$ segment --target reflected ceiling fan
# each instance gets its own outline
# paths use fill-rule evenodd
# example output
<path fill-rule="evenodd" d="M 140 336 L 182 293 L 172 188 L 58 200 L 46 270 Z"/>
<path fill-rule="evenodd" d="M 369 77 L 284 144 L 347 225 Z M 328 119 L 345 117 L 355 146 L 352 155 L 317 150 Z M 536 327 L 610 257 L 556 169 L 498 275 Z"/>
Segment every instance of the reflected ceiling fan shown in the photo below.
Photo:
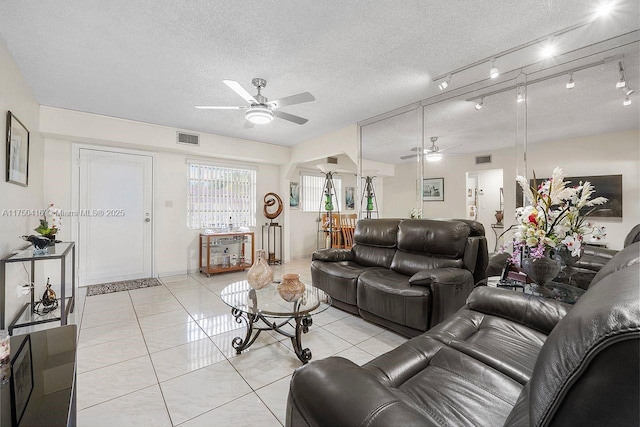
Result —
<path fill-rule="evenodd" d="M 197 109 L 220 110 L 245 110 L 245 116 L 248 121 L 254 124 L 265 124 L 270 122 L 276 117 L 301 125 L 306 123 L 308 119 L 280 111 L 279 108 L 286 106 L 309 102 L 315 100 L 314 96 L 308 92 L 301 93 L 271 101 L 261 94 L 261 90 L 266 87 L 267 81 L 261 78 L 252 78 L 252 84 L 258 91 L 257 95 L 253 96 L 237 82 L 232 80 L 222 80 L 226 85 L 244 99 L 250 105 L 246 106 L 196 106 Z"/>
<path fill-rule="evenodd" d="M 458 145 L 441 149 L 437 146 L 435 144 L 439 137 L 434 136 L 429 138 L 432 144 L 430 148 L 423 149 L 415 147 L 410 151 L 421 151 L 425 157 L 426 161 L 440 161 L 443 157 L 442 153 L 448 150 L 462 146 Z M 403 160 L 414 158 L 418 157 L 419 153 L 413 154 L 399 157 Z"/>

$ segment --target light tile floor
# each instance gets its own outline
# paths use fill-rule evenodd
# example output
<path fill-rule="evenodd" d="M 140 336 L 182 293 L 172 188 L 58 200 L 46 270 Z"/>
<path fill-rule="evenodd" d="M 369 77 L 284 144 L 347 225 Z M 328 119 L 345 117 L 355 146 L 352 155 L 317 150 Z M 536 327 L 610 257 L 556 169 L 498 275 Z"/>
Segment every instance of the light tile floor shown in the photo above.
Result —
<path fill-rule="evenodd" d="M 77 308 L 71 320 L 80 325 L 78 349 L 78 426 L 213 426 L 217 425 L 274 426 L 284 425 L 287 395 L 292 372 L 302 364 L 291 349 L 290 339 L 276 333 L 263 333 L 251 347 L 238 356 L 231 345 L 231 340 L 242 333 L 243 324 L 238 324 L 230 313 L 230 309 L 218 296 L 228 283 L 245 279 L 246 271 L 208 277 L 198 274 L 161 278 L 163 286 L 89 297 L 81 289 Z M 405 338 L 332 307 L 316 316 L 308 334 L 303 336 L 303 345 L 312 351 L 314 361 L 337 354 L 361 365 L 404 342 Z M 308 258 L 275 267 L 276 277 L 285 272 L 300 273 L 302 282 L 311 283 Z"/>

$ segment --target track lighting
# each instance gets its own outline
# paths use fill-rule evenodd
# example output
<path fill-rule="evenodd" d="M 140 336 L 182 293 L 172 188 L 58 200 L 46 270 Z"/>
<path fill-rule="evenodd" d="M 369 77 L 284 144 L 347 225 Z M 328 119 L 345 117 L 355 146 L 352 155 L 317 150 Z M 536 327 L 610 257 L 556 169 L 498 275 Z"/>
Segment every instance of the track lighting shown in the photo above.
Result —
<path fill-rule="evenodd" d="M 521 103 L 525 101 L 525 95 L 522 89 L 522 86 L 519 86 L 517 91 L 517 95 L 516 99 L 518 103 Z"/>
<path fill-rule="evenodd" d="M 619 61 L 619 77 L 620 75 L 618 82 L 616 83 L 616 87 L 617 89 L 624 88 L 626 85 L 624 70 L 622 63 L 622 61 Z"/>
<path fill-rule="evenodd" d="M 499 77 L 500 73 L 498 69 L 495 65 L 495 59 L 494 57 L 491 61 L 491 64 L 492 66 L 490 70 L 490 78 L 493 79 Z"/>
<path fill-rule="evenodd" d="M 623 106 L 627 106 L 631 105 L 632 102 L 629 96 L 626 96 L 623 102 Z"/>
<path fill-rule="evenodd" d="M 632 89 L 628 87 L 625 88 L 625 93 L 627 97 L 634 93 L 635 91 Z"/>
<path fill-rule="evenodd" d="M 575 82 L 573 78 L 573 73 L 572 71 L 569 75 L 570 79 L 569 80 L 566 84 L 566 89 L 573 89 L 575 86 Z"/>
<path fill-rule="evenodd" d="M 482 109 L 483 105 L 483 102 L 484 98 L 481 98 L 480 101 L 477 102 L 475 106 L 475 109 L 478 110 Z"/>
<path fill-rule="evenodd" d="M 441 91 L 443 91 L 449 86 L 451 78 L 451 75 L 448 75 L 438 86 Z"/>

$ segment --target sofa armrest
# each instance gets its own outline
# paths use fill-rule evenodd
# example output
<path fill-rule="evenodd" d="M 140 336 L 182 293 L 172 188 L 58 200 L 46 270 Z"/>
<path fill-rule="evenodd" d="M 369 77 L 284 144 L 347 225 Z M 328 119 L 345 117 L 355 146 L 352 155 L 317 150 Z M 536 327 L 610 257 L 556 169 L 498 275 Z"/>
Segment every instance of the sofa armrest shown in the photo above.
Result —
<path fill-rule="evenodd" d="M 437 269 L 425 270 L 416 273 L 409 280 L 410 284 L 416 286 L 427 286 L 431 288 L 432 294 L 432 303 L 430 327 L 432 327 L 454 313 L 464 305 L 467 297 L 471 292 L 475 284 L 474 278 L 470 271 L 460 268 L 435 268 Z"/>
<path fill-rule="evenodd" d="M 425 426 L 428 420 L 418 411 L 405 403 L 388 388 L 381 383 L 371 374 L 349 360 L 339 357 L 331 357 L 313 362 L 298 369 L 294 373 L 291 380 L 286 413 L 286 427 L 303 425 L 314 426 L 324 425 L 343 426 L 352 426 L 365 425 L 370 427 L 395 425 L 412 426 Z"/>
<path fill-rule="evenodd" d="M 600 257 L 606 260 L 605 262 L 613 258 L 619 251 L 611 249 L 595 246 L 591 246 L 587 243 L 587 244 L 583 245 L 584 255 L 588 255 Z"/>
<path fill-rule="evenodd" d="M 504 318 L 521 324 L 548 335 L 556 325 L 568 312 L 572 306 L 558 301 L 529 295 L 516 291 L 485 286 L 476 288 L 467 299 L 467 306 L 472 310 L 486 314 Z"/>
<path fill-rule="evenodd" d="M 312 260 L 317 260 L 330 262 L 349 261 L 353 261 L 355 258 L 354 253 L 349 249 L 340 249 L 332 248 L 330 249 L 326 249 L 316 250 L 312 255 Z"/>

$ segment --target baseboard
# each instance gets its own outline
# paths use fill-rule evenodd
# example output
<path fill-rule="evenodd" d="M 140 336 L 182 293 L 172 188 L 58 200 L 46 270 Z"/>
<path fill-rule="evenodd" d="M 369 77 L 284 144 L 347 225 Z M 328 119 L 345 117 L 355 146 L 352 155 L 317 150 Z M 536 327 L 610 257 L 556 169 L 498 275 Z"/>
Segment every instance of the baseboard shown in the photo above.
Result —
<path fill-rule="evenodd" d="M 189 271 L 187 270 L 177 270 L 179 271 L 175 271 L 159 272 L 157 275 L 158 278 L 165 277 L 181 275 L 185 275 L 189 273 Z"/>

